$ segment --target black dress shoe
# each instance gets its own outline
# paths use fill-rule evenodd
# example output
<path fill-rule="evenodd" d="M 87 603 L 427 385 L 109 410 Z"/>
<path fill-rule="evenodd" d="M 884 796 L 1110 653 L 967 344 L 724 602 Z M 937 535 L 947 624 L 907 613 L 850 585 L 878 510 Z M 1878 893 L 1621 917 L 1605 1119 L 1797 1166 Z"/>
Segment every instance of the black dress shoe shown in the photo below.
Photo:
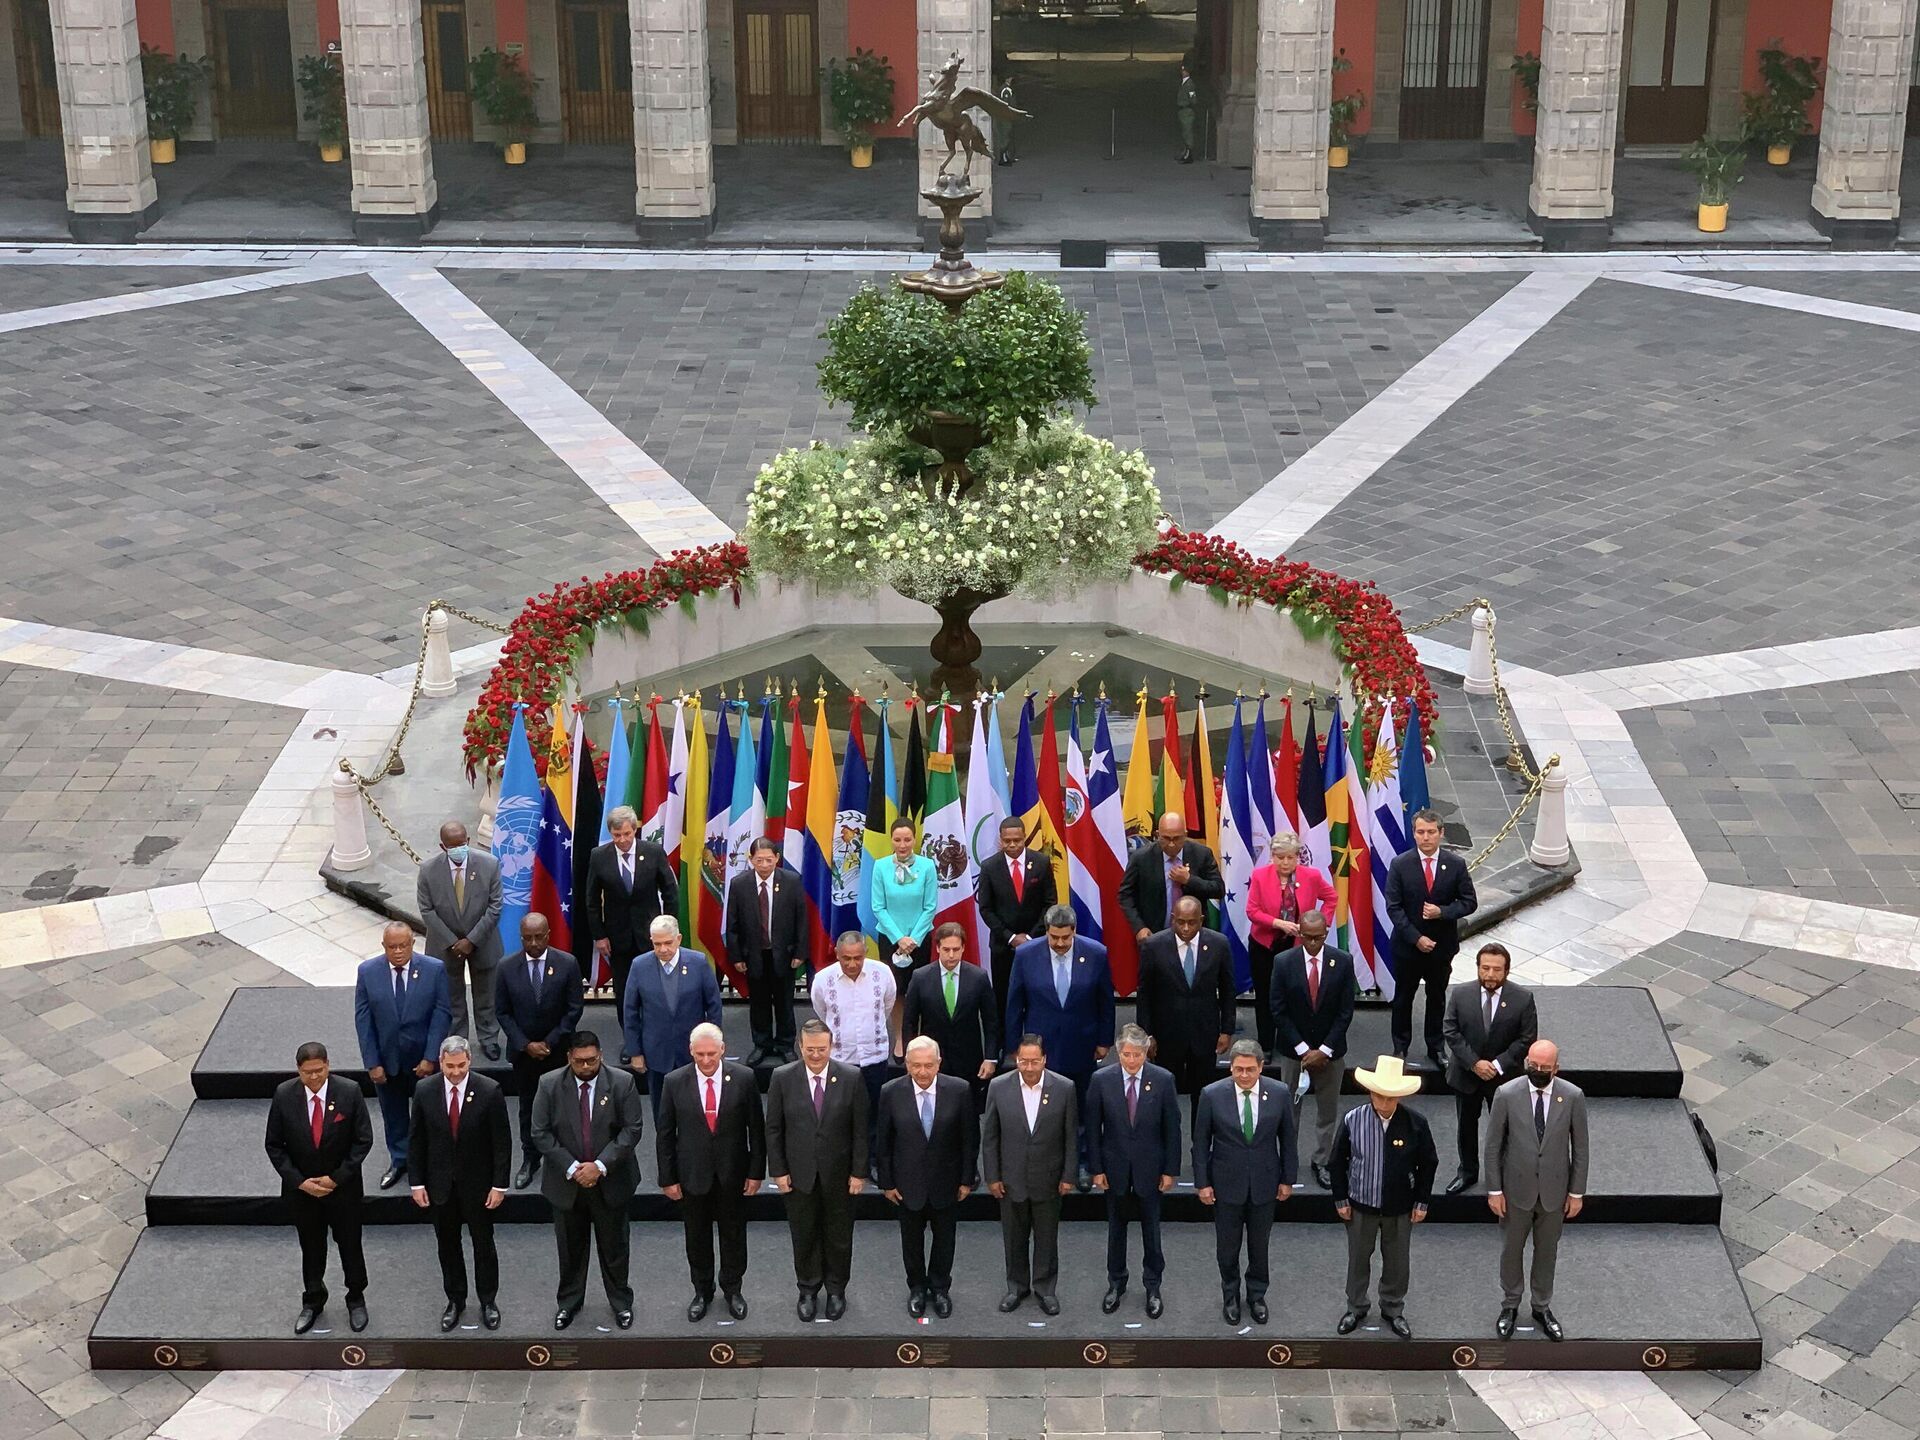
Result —
<path fill-rule="evenodd" d="M 516 1172 L 513 1181 L 513 1188 L 517 1190 L 524 1190 L 532 1183 L 537 1169 L 536 1162 L 527 1159 Z"/>
<path fill-rule="evenodd" d="M 296 1318 L 294 1329 L 295 1335 L 303 1335 L 312 1329 L 322 1311 L 322 1306 L 303 1306 Z"/>
<path fill-rule="evenodd" d="M 711 1297 L 705 1295 L 697 1294 L 689 1302 L 686 1312 L 687 1318 L 690 1323 L 697 1323 L 706 1317 L 710 1303 Z"/>
<path fill-rule="evenodd" d="M 1439 1050 L 1428 1050 L 1428 1066 L 1436 1073 L 1445 1074 L 1446 1066 Z"/>
<path fill-rule="evenodd" d="M 1016 1289 L 1010 1289 L 1005 1294 L 999 1304 L 998 1308 L 1001 1313 L 1011 1313 L 1020 1307 L 1029 1292 Z"/>
<path fill-rule="evenodd" d="M 1038 1306 L 1043 1313 L 1049 1316 L 1057 1316 L 1060 1312 L 1060 1307 L 1056 1297 L 1052 1295 L 1041 1294 L 1036 1297 Z"/>
<path fill-rule="evenodd" d="M 489 1061 L 498 1062 L 501 1058 L 501 1048 L 497 1043 L 487 1042 L 482 1045 L 483 1054 Z"/>
<path fill-rule="evenodd" d="M 812 1322 L 816 1318 L 817 1308 L 816 1297 L 812 1291 L 801 1291 L 798 1297 L 796 1312 L 801 1322 Z"/>
<path fill-rule="evenodd" d="M 1230 1325 L 1237 1326 L 1241 1320 L 1241 1306 L 1239 1297 L 1235 1295 L 1224 1298 L 1222 1309 L 1223 1320 Z"/>
<path fill-rule="evenodd" d="M 742 1320 L 746 1318 L 748 1313 L 748 1305 L 742 1292 L 734 1291 L 726 1294 L 725 1298 L 727 1311 L 736 1320 Z"/>
<path fill-rule="evenodd" d="M 1269 1311 L 1266 1303 L 1263 1298 L 1249 1298 L 1247 1304 L 1248 1312 L 1254 1324 L 1265 1325 L 1269 1318 Z"/>
<path fill-rule="evenodd" d="M 825 1297 L 823 1314 L 828 1321 L 839 1321 L 846 1313 L 846 1304 L 844 1293 L 830 1289 Z"/>
<path fill-rule="evenodd" d="M 1386 1317 L 1389 1328 L 1400 1338 L 1410 1340 L 1413 1335 L 1410 1325 L 1402 1314 Z"/>
<path fill-rule="evenodd" d="M 1160 1318 L 1164 1310 L 1164 1305 L 1160 1291 L 1156 1289 L 1150 1289 L 1146 1291 L 1145 1304 L 1145 1311 L 1149 1318 L 1156 1319 Z"/>
<path fill-rule="evenodd" d="M 949 1292 L 939 1291 L 933 1294 L 931 1298 L 931 1307 L 934 1315 L 938 1318 L 945 1319 L 951 1316 L 953 1307 Z"/>
<path fill-rule="evenodd" d="M 744 1062 L 751 1068 L 759 1067 L 767 1058 L 768 1054 L 766 1048 L 756 1045 Z"/>
<path fill-rule="evenodd" d="M 917 1319 L 925 1316 L 927 1309 L 927 1292 L 920 1290 L 911 1290 L 907 1307 L 910 1315 Z"/>
<path fill-rule="evenodd" d="M 577 1313 L 577 1307 L 562 1307 L 556 1311 L 553 1324 L 556 1331 L 568 1329 Z"/>
<path fill-rule="evenodd" d="M 489 1330 L 497 1330 L 501 1323 L 501 1312 L 493 1301 L 482 1301 L 480 1307 L 481 1320 L 484 1327 Z"/>
<path fill-rule="evenodd" d="M 1102 1298 L 1101 1309 L 1103 1314 L 1112 1314 L 1117 1310 L 1125 1293 L 1125 1284 L 1112 1284 Z"/>
<path fill-rule="evenodd" d="M 1533 1309 L 1533 1317 L 1550 1340 L 1554 1342 L 1564 1341 L 1564 1330 L 1550 1309 Z"/>
<path fill-rule="evenodd" d="M 1364 1319 L 1366 1312 L 1349 1310 L 1345 1312 L 1337 1323 L 1336 1330 L 1339 1335 L 1348 1335 L 1358 1328 Z"/>
<path fill-rule="evenodd" d="M 444 1311 L 440 1321 L 440 1328 L 443 1333 L 452 1331 L 458 1326 L 464 1307 L 464 1302 L 449 1302 Z"/>
<path fill-rule="evenodd" d="M 1083 1167 L 1078 1171 L 1077 1180 L 1077 1190 L 1083 1194 L 1090 1192 L 1092 1185 L 1091 1173 Z"/>
<path fill-rule="evenodd" d="M 1459 1194 L 1477 1182 L 1477 1175 L 1470 1175 L 1463 1173 L 1457 1173 L 1455 1177 L 1445 1186 L 1445 1193 L 1449 1195 Z"/>
<path fill-rule="evenodd" d="M 382 1175 L 378 1183 L 378 1188 L 384 1191 L 392 1188 L 400 1181 L 404 1174 L 404 1166 L 397 1164 L 392 1164 Z"/>
<path fill-rule="evenodd" d="M 1500 1339 L 1505 1340 L 1511 1339 L 1517 1322 L 1517 1307 L 1508 1306 L 1501 1309 L 1496 1324 L 1496 1332 Z"/>
<path fill-rule="evenodd" d="M 626 1330 L 631 1328 L 633 1323 L 633 1312 L 629 1310 L 617 1310 L 614 1316 L 616 1325 L 619 1329 Z"/>
<path fill-rule="evenodd" d="M 357 1333 L 365 1330 L 369 1322 L 368 1313 L 363 1300 L 349 1299 L 347 1303 L 348 1317 L 350 1329 Z"/>
<path fill-rule="evenodd" d="M 1331 1191 L 1331 1178 L 1329 1166 L 1313 1162 L 1311 1169 L 1314 1180 L 1321 1189 Z"/>

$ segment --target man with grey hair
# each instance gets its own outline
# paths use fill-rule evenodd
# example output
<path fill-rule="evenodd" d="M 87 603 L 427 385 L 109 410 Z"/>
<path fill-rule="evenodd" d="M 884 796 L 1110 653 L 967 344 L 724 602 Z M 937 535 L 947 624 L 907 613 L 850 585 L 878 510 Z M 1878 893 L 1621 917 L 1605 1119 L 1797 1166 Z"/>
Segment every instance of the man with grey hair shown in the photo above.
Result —
<path fill-rule="evenodd" d="M 822 968 L 813 979 L 810 992 L 811 1007 L 831 1030 L 833 1059 L 858 1069 L 868 1095 L 869 1153 L 876 1157 L 871 1178 L 878 1178 L 876 1142 L 880 1094 L 898 1038 L 891 1025 L 897 986 L 887 965 L 868 963 L 866 936 L 856 929 L 838 935 L 834 946 L 835 964 Z"/>
<path fill-rule="evenodd" d="M 690 1063 L 689 1038 L 694 1028 L 703 1023 L 720 1024 L 722 1017 L 720 996 L 712 965 L 704 953 L 683 947 L 678 922 L 671 914 L 656 916 L 648 928 L 652 956 L 639 958 L 630 970 L 623 1003 L 624 1045 L 636 1082 L 645 1077 L 656 1122 L 660 1119 L 662 1088 L 669 1073 Z"/>
<path fill-rule="evenodd" d="M 725 1039 L 718 1023 L 695 1024 L 687 1040 L 692 1063 L 667 1076 L 658 1113 L 657 1154 L 662 1194 L 680 1204 L 693 1296 L 686 1311 L 689 1323 L 704 1319 L 716 1290 L 714 1233 L 718 1232 L 718 1286 L 732 1320 L 746 1319 L 748 1309 L 742 1287 L 747 1258 L 746 1199 L 756 1194 L 767 1171 L 762 1101 L 753 1069 L 725 1058 Z"/>
<path fill-rule="evenodd" d="M 649 922 L 656 916 L 672 916 L 678 913 L 679 884 L 661 846 L 638 838 L 638 818 L 631 806 L 617 805 L 605 817 L 611 839 L 591 852 L 584 892 L 585 913 L 575 920 L 576 937 L 590 945 L 592 958 L 585 963 L 595 970 L 589 981 L 597 986 L 602 981 L 601 966 L 610 967 L 616 1001 L 625 996 L 633 960 L 646 948 Z"/>
<path fill-rule="evenodd" d="M 1161 1240 L 1161 1197 L 1175 1185 L 1181 1164 L 1181 1121 L 1177 1085 L 1170 1071 L 1148 1062 L 1152 1037 L 1139 1024 L 1122 1025 L 1116 1040 L 1117 1065 L 1098 1068 L 1089 1085 L 1085 1122 L 1093 1184 L 1106 1193 L 1109 1287 L 1102 1301 L 1102 1313 L 1112 1314 L 1118 1308 L 1128 1284 L 1127 1233 L 1130 1212 L 1139 1218 L 1143 1248 L 1142 1276 L 1147 1316 L 1156 1319 L 1164 1312 L 1160 1290 L 1165 1264 Z"/>
<path fill-rule="evenodd" d="M 1223 1293 L 1222 1316 L 1228 1325 L 1239 1326 L 1241 1315 L 1241 1253 L 1244 1240 L 1246 1306 L 1253 1323 L 1263 1326 L 1268 1320 L 1269 1242 L 1277 1201 L 1289 1200 L 1296 1179 L 1297 1155 L 1294 1112 L 1290 1096 L 1279 1083 L 1263 1076 L 1264 1053 L 1257 1040 L 1242 1038 L 1229 1046 L 1229 1076 L 1205 1088 L 1196 1115 L 1192 1146 L 1195 1190 L 1202 1203 L 1213 1208 L 1216 1231 L 1216 1252 Z"/>
<path fill-rule="evenodd" d="M 877 1132 L 877 1169 L 884 1196 L 897 1207 L 911 1316 L 920 1320 L 930 1309 L 937 1318 L 946 1319 L 953 1313 L 950 1292 L 957 1231 L 957 1209 L 978 1181 L 979 1127 L 969 1085 L 961 1077 L 940 1074 L 940 1046 L 929 1037 L 920 1036 L 908 1043 L 905 1054 L 906 1075 L 889 1081 L 882 1091 Z"/>
<path fill-rule="evenodd" d="M 1052 1068 L 1074 1082 L 1078 1110 L 1084 1115 L 1086 1090 L 1098 1062 L 1106 1056 L 1115 1025 L 1115 999 L 1105 946 L 1077 935 L 1074 911 L 1067 905 L 1055 905 L 1043 916 L 1047 932 L 1015 950 L 1003 1021 L 1006 1052 L 1012 1054 L 1025 1034 L 1039 1035 Z M 1078 1183 L 1082 1192 L 1091 1187 L 1084 1125 L 1080 1126 Z"/>
<path fill-rule="evenodd" d="M 494 1234 L 494 1213 L 505 1198 L 513 1154 L 505 1095 L 499 1083 L 472 1071 L 469 1041 L 451 1034 L 439 1046 L 439 1083 L 417 1084 L 412 1097 L 408 1155 L 409 1184 L 414 1205 L 429 1211 L 438 1246 L 438 1257 L 448 1303 L 439 1323 L 443 1333 L 457 1328 L 467 1297 L 467 1274 L 460 1236 L 463 1224 L 472 1238 L 476 1287 L 484 1327 L 497 1330 L 501 1318 L 496 1301 L 500 1273 Z"/>

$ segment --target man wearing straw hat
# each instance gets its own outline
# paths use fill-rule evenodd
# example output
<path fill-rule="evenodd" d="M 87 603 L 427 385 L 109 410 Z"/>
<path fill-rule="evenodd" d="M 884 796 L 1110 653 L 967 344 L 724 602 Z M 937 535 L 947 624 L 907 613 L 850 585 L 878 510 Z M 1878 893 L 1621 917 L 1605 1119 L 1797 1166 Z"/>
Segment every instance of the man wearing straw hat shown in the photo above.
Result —
<path fill-rule="evenodd" d="M 1330 1165 L 1335 1210 L 1348 1230 L 1347 1308 L 1336 1327 L 1340 1335 L 1352 1334 L 1368 1313 L 1372 1255 L 1377 1245 L 1381 1253 L 1380 1310 L 1391 1331 L 1405 1340 L 1413 1336 L 1402 1310 L 1409 1281 L 1411 1226 L 1426 1218 L 1439 1161 L 1426 1119 L 1398 1102 L 1420 1090 L 1420 1078 L 1405 1074 L 1401 1058 L 1385 1054 L 1372 1070 L 1356 1069 L 1355 1078 L 1370 1094 L 1371 1102 L 1347 1113 L 1338 1129 Z"/>

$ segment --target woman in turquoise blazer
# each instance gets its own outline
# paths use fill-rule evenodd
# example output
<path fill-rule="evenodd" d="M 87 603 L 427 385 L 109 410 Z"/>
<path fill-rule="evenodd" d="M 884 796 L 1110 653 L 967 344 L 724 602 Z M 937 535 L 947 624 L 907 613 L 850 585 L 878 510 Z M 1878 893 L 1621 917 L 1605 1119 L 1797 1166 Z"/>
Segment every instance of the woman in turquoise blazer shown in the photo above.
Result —
<path fill-rule="evenodd" d="M 907 975 L 931 958 L 925 944 L 935 921 L 938 887 L 934 861 L 929 857 L 915 853 L 915 836 L 912 822 L 902 819 L 891 830 L 892 857 L 873 865 L 870 894 L 874 926 L 881 954 L 897 971 L 897 996 L 904 997 Z"/>

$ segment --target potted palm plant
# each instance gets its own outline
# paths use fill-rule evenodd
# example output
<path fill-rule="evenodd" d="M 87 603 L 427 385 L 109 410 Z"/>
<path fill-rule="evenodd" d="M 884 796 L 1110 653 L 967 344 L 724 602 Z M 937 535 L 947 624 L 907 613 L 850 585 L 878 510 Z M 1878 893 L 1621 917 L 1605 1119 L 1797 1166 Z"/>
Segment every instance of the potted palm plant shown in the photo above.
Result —
<path fill-rule="evenodd" d="M 298 84 L 303 96 L 303 117 L 312 126 L 322 162 L 337 163 L 342 160 L 347 130 L 347 110 L 343 71 L 338 54 L 301 56 L 298 63 Z"/>
<path fill-rule="evenodd" d="M 509 165 L 525 164 L 526 142 L 537 121 L 534 81 L 517 54 L 512 56 L 488 46 L 469 62 L 469 86 L 473 99 L 492 126 L 501 133 L 504 162 Z"/>
<path fill-rule="evenodd" d="M 1366 102 L 1363 94 L 1356 90 L 1333 99 L 1329 107 L 1329 139 L 1328 168 L 1346 168 L 1350 160 L 1351 129 Z M 1354 69 L 1343 48 L 1334 58 L 1331 67 L 1335 89 L 1339 86 L 1340 77 Z"/>
<path fill-rule="evenodd" d="M 853 168 L 868 168 L 871 164 L 874 132 L 894 119 L 894 81 L 888 59 L 859 48 L 846 61 L 830 60 L 823 70 L 830 110 L 850 152 Z"/>
<path fill-rule="evenodd" d="M 1720 233 L 1726 229 L 1730 192 L 1741 180 L 1745 157 L 1744 145 L 1736 141 L 1704 137 L 1688 148 L 1681 158 L 1683 165 L 1698 178 L 1699 188 L 1697 223 L 1703 233 Z"/>
<path fill-rule="evenodd" d="M 1776 39 L 1757 54 L 1763 87 L 1762 91 L 1743 95 L 1744 136 L 1749 142 L 1765 144 L 1768 164 L 1782 166 L 1789 162 L 1794 144 L 1812 129 L 1806 112 L 1820 85 L 1820 58 L 1787 54 Z"/>
<path fill-rule="evenodd" d="M 198 59 L 182 54 L 176 55 L 142 45 L 141 59 L 151 163 L 168 164 L 175 160 L 178 136 L 191 126 L 197 112 L 198 92 L 207 82 L 212 68 L 206 56 Z"/>

